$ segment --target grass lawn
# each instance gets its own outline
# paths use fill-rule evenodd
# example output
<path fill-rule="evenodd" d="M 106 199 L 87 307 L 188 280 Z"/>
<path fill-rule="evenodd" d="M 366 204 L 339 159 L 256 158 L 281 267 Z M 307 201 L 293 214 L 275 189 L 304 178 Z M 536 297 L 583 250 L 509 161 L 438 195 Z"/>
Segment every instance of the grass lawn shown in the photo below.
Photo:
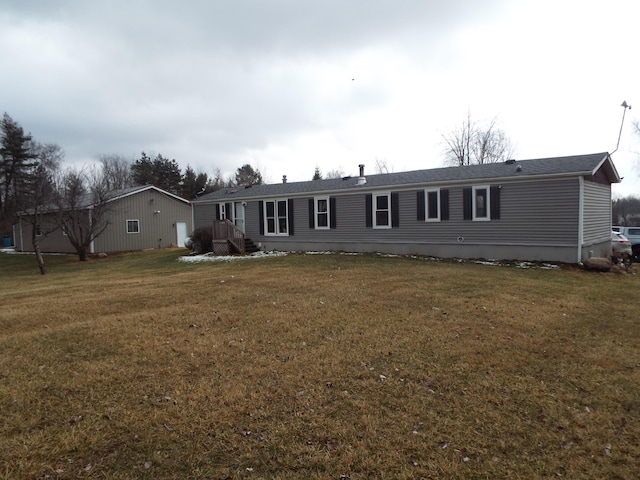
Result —
<path fill-rule="evenodd" d="M 573 267 L 547 270 L 367 255 L 296 255 L 217 263 L 179 263 L 183 250 L 161 250 L 77 262 L 76 257 L 46 256 L 48 275 L 40 276 L 33 256 L 0 254 L 0 479 L 256 478 L 363 479 L 636 478 L 640 469 L 640 274 L 586 272 Z"/>

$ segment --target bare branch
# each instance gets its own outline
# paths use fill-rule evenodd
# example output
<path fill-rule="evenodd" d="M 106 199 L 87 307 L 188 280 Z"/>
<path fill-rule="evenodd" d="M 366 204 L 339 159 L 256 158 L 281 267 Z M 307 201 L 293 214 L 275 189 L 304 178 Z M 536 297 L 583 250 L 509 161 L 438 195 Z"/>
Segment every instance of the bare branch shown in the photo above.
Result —
<path fill-rule="evenodd" d="M 513 147 L 505 132 L 497 127 L 497 122 L 495 118 L 484 127 L 473 121 L 469 113 L 467 119 L 457 128 L 447 135 L 442 135 L 445 142 L 445 163 L 458 166 L 501 162 L 513 156 Z"/>

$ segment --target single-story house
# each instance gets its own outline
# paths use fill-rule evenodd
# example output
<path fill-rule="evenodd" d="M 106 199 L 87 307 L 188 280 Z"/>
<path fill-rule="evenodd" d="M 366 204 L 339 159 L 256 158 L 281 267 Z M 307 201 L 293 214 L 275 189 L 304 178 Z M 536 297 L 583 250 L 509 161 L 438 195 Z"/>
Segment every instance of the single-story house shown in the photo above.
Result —
<path fill-rule="evenodd" d="M 439 168 L 406 172 L 366 175 L 361 164 L 359 176 L 300 182 L 277 183 L 224 189 L 206 195 L 192 202 L 195 228 L 213 225 L 216 220 L 227 220 L 255 244 L 266 250 L 376 252 L 458 258 L 505 259 L 579 263 L 590 257 L 606 257 L 610 255 L 611 207 L 611 184 L 621 181 L 609 154 L 603 153 L 528 160 L 510 160 L 500 163 Z"/>
<path fill-rule="evenodd" d="M 91 244 L 89 253 L 133 251 L 154 248 L 163 248 L 173 246 L 184 246 L 184 241 L 193 229 L 191 205 L 189 201 L 153 186 L 147 185 L 126 188 L 111 192 L 106 217 L 107 225 L 105 229 Z M 39 241 L 40 248 L 43 253 L 74 253 L 75 251 L 68 239 L 64 229 L 57 229 Z M 17 251 L 33 251 L 31 232 L 32 224 L 24 216 L 20 216 L 18 222 L 14 227 L 14 242 Z M 84 210 L 89 218 L 88 214 L 92 206 L 88 203 Z M 42 221 L 48 222 L 45 214 Z"/>

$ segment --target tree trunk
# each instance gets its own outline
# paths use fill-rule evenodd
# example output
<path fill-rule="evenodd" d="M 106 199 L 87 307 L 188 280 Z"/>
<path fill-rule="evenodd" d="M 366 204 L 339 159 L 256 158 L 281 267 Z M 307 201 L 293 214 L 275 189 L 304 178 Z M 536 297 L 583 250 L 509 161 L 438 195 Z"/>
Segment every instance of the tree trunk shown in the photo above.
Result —
<path fill-rule="evenodd" d="M 82 247 L 78 248 L 77 251 L 79 257 L 79 261 L 86 261 L 87 259 L 87 255 L 86 250 L 83 245 Z"/>
<path fill-rule="evenodd" d="M 39 245 L 40 244 L 36 241 L 33 246 L 35 254 L 39 269 L 41 274 L 44 275 L 46 274 L 46 269 L 43 258 Z"/>

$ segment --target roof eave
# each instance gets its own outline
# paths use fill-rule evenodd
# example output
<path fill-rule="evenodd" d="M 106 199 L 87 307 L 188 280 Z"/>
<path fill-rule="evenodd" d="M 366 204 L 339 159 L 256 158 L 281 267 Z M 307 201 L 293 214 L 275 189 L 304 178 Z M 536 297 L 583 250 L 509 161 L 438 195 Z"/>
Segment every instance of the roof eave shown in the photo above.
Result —
<path fill-rule="evenodd" d="M 593 170 L 590 174 L 594 175 L 606 164 L 609 166 L 613 179 L 609 178 L 612 183 L 621 183 L 622 179 L 619 174 L 613 162 L 609 153 L 606 153 L 602 160 L 599 163 Z"/>
<path fill-rule="evenodd" d="M 514 182 L 535 179 L 547 180 L 557 178 L 565 178 L 591 176 L 599 169 L 597 168 L 593 171 L 589 170 L 549 174 L 528 174 L 524 175 L 482 178 L 481 177 L 455 180 L 432 181 L 426 182 L 416 182 L 399 184 L 381 185 L 375 186 L 371 185 L 355 186 L 351 189 L 330 189 L 313 191 L 273 194 L 246 196 L 236 196 L 236 193 L 230 194 L 213 199 L 192 201 L 191 204 L 207 204 L 224 202 L 231 199 L 241 201 L 245 201 L 261 199 L 270 199 L 296 197 L 320 196 L 346 194 L 353 194 L 359 191 L 369 192 L 376 191 L 384 191 L 392 189 L 403 190 L 423 187 L 428 186 L 447 186 L 477 184 L 478 182 L 485 183 L 497 183 Z"/>

